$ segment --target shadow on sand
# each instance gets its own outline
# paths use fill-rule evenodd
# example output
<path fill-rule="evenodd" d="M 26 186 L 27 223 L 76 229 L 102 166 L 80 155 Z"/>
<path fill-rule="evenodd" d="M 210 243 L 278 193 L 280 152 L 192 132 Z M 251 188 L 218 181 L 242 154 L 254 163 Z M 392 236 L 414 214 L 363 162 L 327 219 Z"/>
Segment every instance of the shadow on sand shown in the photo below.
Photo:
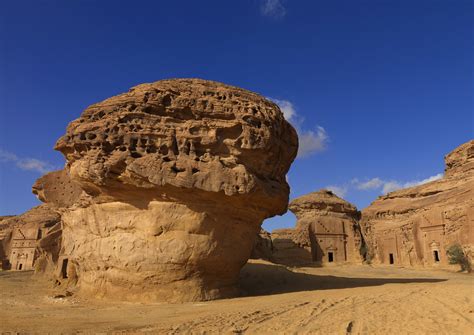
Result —
<path fill-rule="evenodd" d="M 243 296 L 252 296 L 269 295 L 294 292 L 317 290 L 340 289 L 373 286 L 377 286 L 387 284 L 414 283 L 434 283 L 446 281 L 448 279 L 424 278 L 355 278 L 324 275 L 318 275 L 293 272 L 283 266 L 274 264 L 263 264 L 247 263 L 240 273 L 239 285 Z"/>

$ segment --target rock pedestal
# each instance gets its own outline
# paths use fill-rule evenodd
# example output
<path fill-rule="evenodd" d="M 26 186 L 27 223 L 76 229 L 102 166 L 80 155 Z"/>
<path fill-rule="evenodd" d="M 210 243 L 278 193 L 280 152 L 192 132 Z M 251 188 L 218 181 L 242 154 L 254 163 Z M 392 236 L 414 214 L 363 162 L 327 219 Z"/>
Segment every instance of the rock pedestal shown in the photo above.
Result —
<path fill-rule="evenodd" d="M 63 211 L 63 252 L 68 258 L 66 275 L 74 277 L 80 293 L 121 299 L 183 301 L 205 300 L 235 295 L 239 270 L 249 258 L 256 235 L 263 219 L 286 212 L 289 190 L 285 177 L 297 151 L 297 134 L 275 104 L 252 92 L 219 83 L 195 79 L 174 79 L 139 85 L 122 94 L 91 106 L 84 111 L 80 118 L 70 123 L 64 136 L 58 140 L 55 148 L 63 153 L 67 161 L 66 170 L 72 181 L 84 191 L 78 200 Z"/>

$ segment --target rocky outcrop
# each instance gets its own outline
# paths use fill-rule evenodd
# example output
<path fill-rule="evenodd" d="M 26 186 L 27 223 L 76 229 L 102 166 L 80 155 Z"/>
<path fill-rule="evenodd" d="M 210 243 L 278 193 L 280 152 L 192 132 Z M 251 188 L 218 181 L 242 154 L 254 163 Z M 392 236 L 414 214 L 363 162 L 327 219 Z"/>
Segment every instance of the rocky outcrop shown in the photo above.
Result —
<path fill-rule="evenodd" d="M 273 246 L 271 236 L 271 234 L 262 228 L 261 228 L 259 232 L 256 237 L 250 258 L 255 259 L 271 260 L 273 251 Z"/>
<path fill-rule="evenodd" d="M 37 273 L 44 274 L 53 279 L 59 284 L 63 282 L 68 283 L 67 269 L 66 265 L 68 257 L 64 255 L 64 250 L 62 243 L 62 224 L 61 215 L 70 207 L 80 205 L 81 201 L 81 196 L 87 197 L 80 186 L 71 179 L 67 170 L 64 169 L 47 173 L 36 181 L 32 188 L 32 192 L 37 196 L 37 198 L 47 204 L 49 208 L 55 212 L 59 217 L 55 226 L 48 230 L 38 242 L 37 250 L 38 252 L 38 258 L 36 261 L 35 269 Z M 68 278 L 73 281 L 75 278 Z"/>
<path fill-rule="evenodd" d="M 298 240 L 299 231 L 293 228 L 288 228 L 284 229 L 279 229 L 273 230 L 271 234 L 273 249 L 271 261 L 275 263 L 290 266 L 299 266 L 310 265 L 313 261 L 310 248 L 297 242 Z"/>
<path fill-rule="evenodd" d="M 311 252 L 312 260 L 318 263 L 344 262 L 359 263 L 362 261 L 360 250 L 362 246 L 362 239 L 358 222 L 360 218 L 360 213 L 356 207 L 327 190 L 322 190 L 302 196 L 294 200 L 290 203 L 289 208 L 297 217 L 297 222 L 294 237 L 294 241 Z"/>
<path fill-rule="evenodd" d="M 278 229 L 271 232 L 272 250 L 270 260 L 276 263 L 292 266 L 313 265 L 319 265 L 325 263 L 362 263 L 361 253 L 364 247 L 364 243 L 358 222 L 360 218 L 360 213 L 356 207 L 327 190 L 321 190 L 297 198 L 290 203 L 289 208 L 297 217 L 296 227 L 292 229 Z"/>
<path fill-rule="evenodd" d="M 70 123 L 64 136 L 57 141 L 56 148 L 64 154 L 67 164 L 64 172 L 73 184 L 63 193 L 71 198 L 56 197 L 39 183 L 34 188 L 40 199 L 53 199 L 62 209 L 62 254 L 67 255 L 65 277 L 74 277 L 81 294 L 111 297 L 118 299 L 183 301 L 204 300 L 235 295 L 239 270 L 249 258 L 255 238 L 263 219 L 286 212 L 289 190 L 285 177 L 297 151 L 297 135 L 275 104 L 252 92 L 218 83 L 195 79 L 175 79 L 136 86 L 127 92 L 91 106 L 84 111 L 80 118 Z"/>
<path fill-rule="evenodd" d="M 444 178 L 418 186 L 396 191 L 380 197 L 367 208 L 363 210 L 361 223 L 365 237 L 368 243 L 370 255 L 375 262 L 387 264 L 410 265 L 425 265 L 448 264 L 446 250 L 450 245 L 458 243 L 462 245 L 467 253 L 472 258 L 474 242 L 474 139 L 456 149 L 445 157 L 446 167 Z"/>
<path fill-rule="evenodd" d="M 41 255 L 41 251 L 39 247 L 39 243 L 54 230 L 60 227 L 60 215 L 48 205 L 43 204 L 35 207 L 20 215 L 9 217 L 2 221 L 0 227 L 0 259 L 2 262 L 2 268 L 8 270 L 32 270 L 37 264 L 37 260 Z M 54 246 L 58 249 L 60 241 L 56 240 Z"/>

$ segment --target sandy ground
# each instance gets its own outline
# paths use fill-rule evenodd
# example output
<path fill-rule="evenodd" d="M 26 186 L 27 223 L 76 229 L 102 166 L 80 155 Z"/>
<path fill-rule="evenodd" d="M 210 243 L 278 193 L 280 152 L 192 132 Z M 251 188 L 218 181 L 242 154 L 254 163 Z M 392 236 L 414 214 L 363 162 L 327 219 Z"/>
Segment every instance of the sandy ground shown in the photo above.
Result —
<path fill-rule="evenodd" d="M 0 272 L 0 332 L 39 333 L 124 333 L 141 332 L 174 334 L 189 333 L 202 334 L 225 333 L 270 334 L 474 334 L 474 276 L 439 270 L 418 270 L 390 267 L 348 266 L 290 269 L 262 261 L 252 261 L 242 270 L 241 285 L 245 297 L 208 302 L 177 304 L 139 304 L 81 300 L 76 297 L 54 298 L 50 283 L 31 280 L 32 272 Z"/>

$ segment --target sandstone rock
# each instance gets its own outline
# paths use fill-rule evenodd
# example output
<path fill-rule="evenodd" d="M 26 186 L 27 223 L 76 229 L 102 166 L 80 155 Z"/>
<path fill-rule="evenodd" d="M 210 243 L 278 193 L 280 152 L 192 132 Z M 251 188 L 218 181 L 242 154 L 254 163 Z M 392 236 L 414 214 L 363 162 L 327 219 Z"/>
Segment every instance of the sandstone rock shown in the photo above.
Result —
<path fill-rule="evenodd" d="M 345 262 L 358 263 L 362 262 L 361 251 L 364 244 L 358 223 L 360 213 L 356 207 L 327 190 L 320 190 L 295 199 L 290 203 L 289 208 L 297 217 L 297 223 L 295 229 L 278 229 L 271 232 L 272 250 L 270 261 L 290 266 L 297 266 L 326 263 L 333 263 Z"/>
<path fill-rule="evenodd" d="M 37 180 L 33 186 L 32 191 L 42 202 L 46 203 L 55 208 L 67 208 L 77 203 L 79 200 L 83 192 L 79 184 L 72 181 L 67 170 L 59 170 L 57 171 L 49 172 Z"/>
<path fill-rule="evenodd" d="M 38 247 L 38 243 L 42 241 L 53 230 L 60 226 L 60 215 L 47 205 L 40 205 L 18 216 L 9 217 L 1 222 L 0 237 L 1 242 L 0 251 L 0 255 L 3 269 L 20 270 L 32 270 L 37 260 L 41 255 L 41 251 Z"/>
<path fill-rule="evenodd" d="M 444 179 L 393 192 L 379 198 L 368 207 L 362 211 L 361 225 L 370 250 L 371 255 L 377 263 L 407 265 L 428 265 L 447 264 L 446 250 L 451 244 L 460 243 L 472 259 L 474 241 L 474 139 L 456 149 L 445 157 L 446 167 Z"/>
<path fill-rule="evenodd" d="M 360 250 L 362 245 L 362 239 L 358 222 L 360 218 L 360 213 L 356 207 L 327 190 L 322 190 L 302 196 L 294 200 L 290 203 L 289 208 L 297 217 L 297 223 L 293 239 L 297 243 L 310 251 L 314 262 L 343 262 L 360 263 L 362 259 L 360 254 Z"/>
<path fill-rule="evenodd" d="M 271 261 L 275 263 L 290 266 L 302 266 L 311 264 L 313 261 L 310 248 L 297 242 L 298 238 L 297 237 L 300 232 L 295 229 L 287 228 L 289 229 L 279 229 L 273 230 L 271 234 L 273 249 Z"/>
<path fill-rule="evenodd" d="M 252 92 L 214 82 L 195 79 L 174 79 L 136 86 L 125 93 L 86 108 L 79 119 L 69 123 L 66 134 L 56 143 L 56 149 L 62 152 L 67 159 L 66 174 L 86 192 L 73 191 L 73 199 L 59 204 L 69 206 L 62 212 L 63 228 L 63 253 L 69 257 L 68 271 L 76 276 L 80 293 L 121 299 L 183 301 L 204 300 L 235 295 L 238 272 L 250 256 L 254 240 L 263 219 L 286 212 L 289 190 L 285 177 L 297 151 L 297 135 L 275 104 Z M 48 192 L 36 191 L 40 198 L 49 198 Z"/>
<path fill-rule="evenodd" d="M 256 237 L 250 258 L 255 259 L 271 260 L 273 251 L 273 247 L 272 243 L 271 234 L 262 228 L 261 228 L 259 232 Z"/>
<path fill-rule="evenodd" d="M 42 273 L 53 279 L 58 283 L 65 283 L 64 287 L 68 285 L 67 266 L 68 257 L 64 255 L 64 250 L 62 247 L 62 223 L 60 215 L 69 208 L 73 206 L 77 206 L 81 204 L 81 197 L 87 198 L 81 187 L 70 178 L 68 171 L 64 169 L 47 173 L 36 181 L 32 188 L 32 192 L 42 201 L 46 203 L 59 217 L 56 225 L 49 230 L 47 235 L 44 235 L 38 243 L 37 249 L 38 253 L 35 266 L 36 273 Z M 74 282 L 74 278 L 70 278 Z"/>

